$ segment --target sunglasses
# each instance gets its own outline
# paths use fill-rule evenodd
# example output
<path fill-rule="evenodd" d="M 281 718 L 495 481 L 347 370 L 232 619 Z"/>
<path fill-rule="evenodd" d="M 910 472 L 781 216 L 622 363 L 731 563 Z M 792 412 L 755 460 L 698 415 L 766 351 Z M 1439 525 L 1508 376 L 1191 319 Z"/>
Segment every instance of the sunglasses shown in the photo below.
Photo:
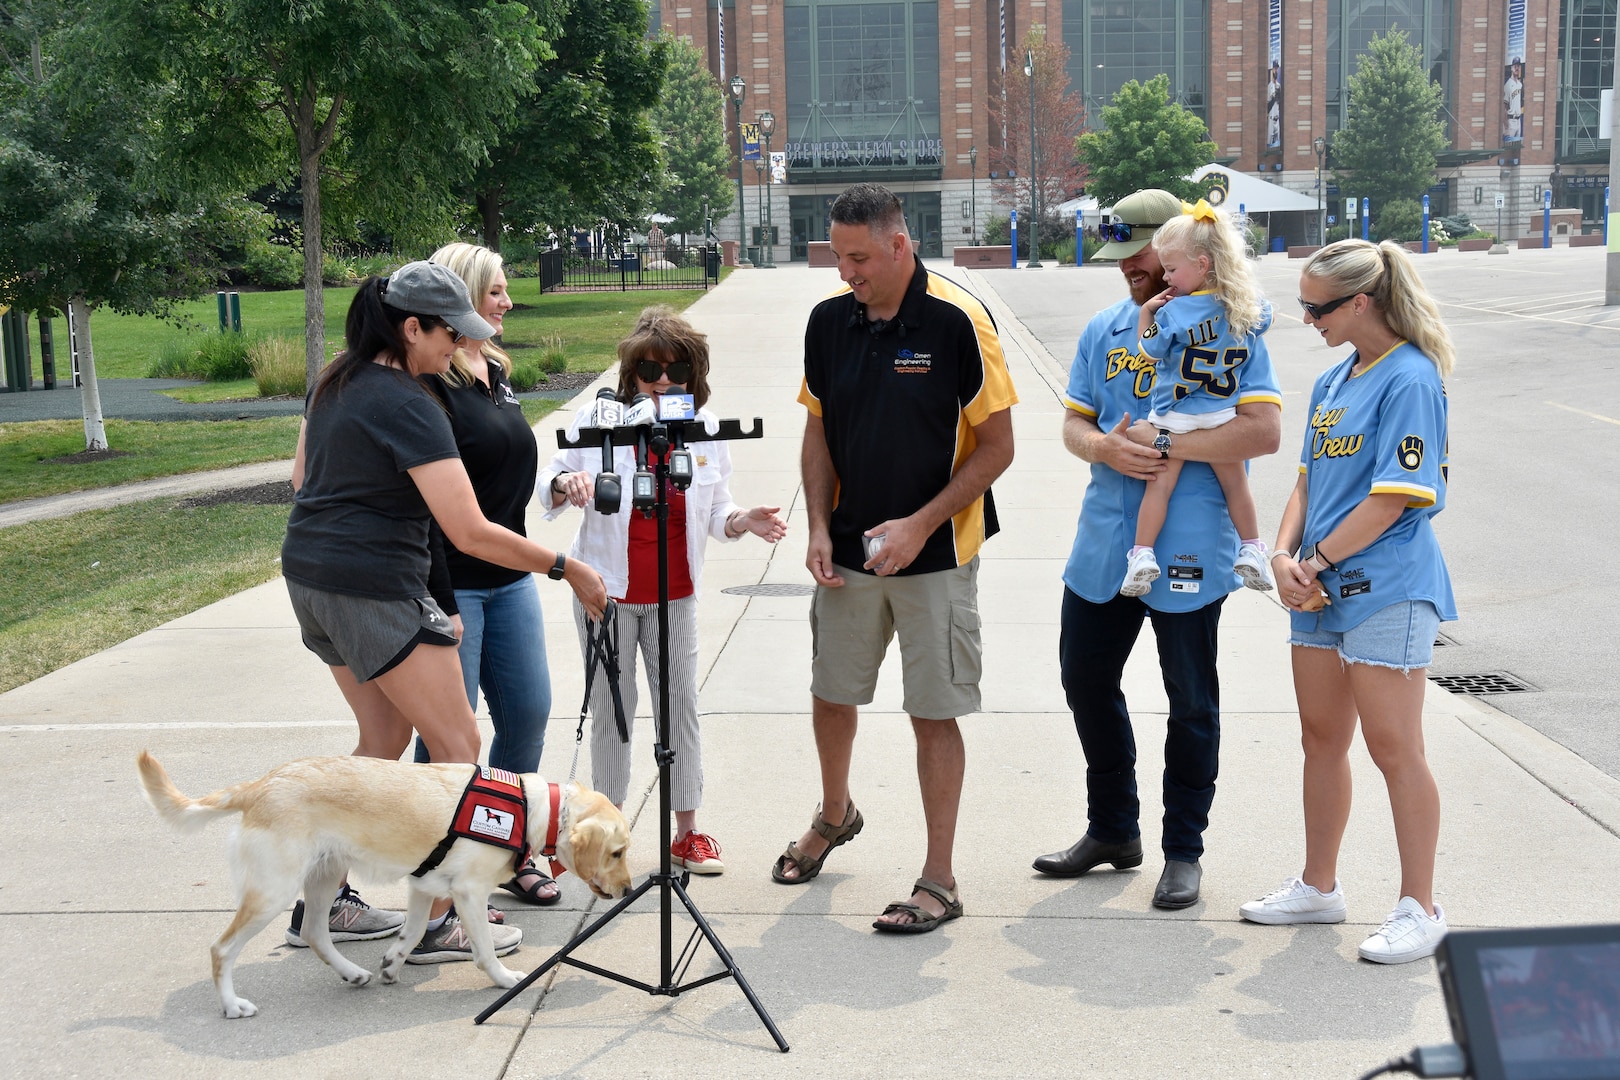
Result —
<path fill-rule="evenodd" d="M 447 322 L 436 316 L 418 316 L 418 320 L 424 331 L 430 332 L 441 327 L 447 331 L 451 338 L 453 344 L 459 346 L 468 340 L 466 336 L 457 331 Z"/>
<path fill-rule="evenodd" d="M 636 374 L 643 382 L 655 383 L 667 374 L 671 382 L 677 384 L 686 384 L 693 374 L 693 364 L 689 361 L 675 361 L 665 365 L 650 359 L 643 359 L 636 363 Z"/>
<path fill-rule="evenodd" d="M 1145 234 L 1150 234 L 1159 226 L 1155 224 L 1134 224 L 1114 219 L 1103 221 L 1098 227 L 1098 234 L 1103 240 L 1122 243 L 1132 240 L 1134 229 L 1145 230 Z"/>
<path fill-rule="evenodd" d="M 1300 305 L 1307 315 L 1314 319 L 1319 320 L 1330 314 L 1359 294 L 1351 294 L 1320 304 L 1316 304 L 1297 298 Z"/>

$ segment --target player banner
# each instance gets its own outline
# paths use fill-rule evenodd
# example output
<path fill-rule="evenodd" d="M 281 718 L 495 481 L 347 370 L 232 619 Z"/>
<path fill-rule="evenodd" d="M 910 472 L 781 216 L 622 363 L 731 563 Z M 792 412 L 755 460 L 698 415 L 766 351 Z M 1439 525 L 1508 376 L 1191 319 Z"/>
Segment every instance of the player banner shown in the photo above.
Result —
<path fill-rule="evenodd" d="M 1266 149 L 1271 150 L 1280 150 L 1282 145 L 1281 122 L 1282 79 L 1281 62 L 1281 0 L 1269 0 L 1268 25 L 1268 71 L 1266 92 L 1267 114 Z"/>
<path fill-rule="evenodd" d="M 1508 0 L 1506 51 L 1502 92 L 1502 138 L 1504 143 L 1523 143 L 1523 109 L 1525 62 L 1525 29 L 1526 9 L 1525 0 Z"/>

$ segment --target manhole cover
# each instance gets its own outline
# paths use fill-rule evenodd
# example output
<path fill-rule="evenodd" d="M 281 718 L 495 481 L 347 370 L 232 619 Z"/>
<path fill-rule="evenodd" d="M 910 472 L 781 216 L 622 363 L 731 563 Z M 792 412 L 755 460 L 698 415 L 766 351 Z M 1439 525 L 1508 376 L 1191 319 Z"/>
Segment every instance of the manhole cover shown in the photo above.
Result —
<path fill-rule="evenodd" d="M 1489 672 L 1485 673 L 1438 675 L 1430 676 L 1430 680 L 1448 691 L 1472 695 L 1483 695 L 1520 692 L 1532 692 L 1539 689 L 1506 672 Z"/>
<path fill-rule="evenodd" d="M 785 597 L 806 596 L 814 594 L 814 586 L 798 584 L 755 584 L 725 588 L 720 591 L 729 594 L 762 597 Z"/>

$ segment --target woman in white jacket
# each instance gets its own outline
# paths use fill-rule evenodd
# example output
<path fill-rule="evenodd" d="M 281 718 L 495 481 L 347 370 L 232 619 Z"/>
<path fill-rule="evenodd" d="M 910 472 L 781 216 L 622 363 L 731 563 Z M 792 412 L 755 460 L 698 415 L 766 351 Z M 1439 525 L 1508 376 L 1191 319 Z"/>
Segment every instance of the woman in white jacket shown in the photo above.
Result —
<path fill-rule="evenodd" d="M 696 829 L 696 813 L 702 801 L 703 780 L 697 706 L 697 640 L 696 607 L 707 540 L 732 541 L 749 532 L 773 544 L 787 533 L 779 507 L 759 506 L 745 510 L 733 504 L 728 486 L 732 468 L 727 442 L 688 441 L 694 477 L 686 491 L 668 491 L 670 740 L 676 755 L 671 771 L 671 805 L 676 817 L 673 862 L 694 873 L 722 873 L 719 844 Z M 650 693 L 659 696 L 657 520 L 633 509 L 629 495 L 637 467 L 634 447 L 614 447 L 614 467 L 625 493 L 618 513 L 610 515 L 593 511 L 595 473 L 601 466 L 600 451 L 586 448 L 561 449 L 537 478 L 537 494 L 549 520 L 572 505 L 586 510 L 568 556 L 599 568 L 615 607 L 621 652 L 620 693 L 627 723 L 633 726 L 636 703 L 636 652 L 646 661 Z M 679 385 L 693 396 L 697 420 L 712 429 L 717 419 L 707 410 L 709 361 L 707 338 L 669 307 L 644 309 L 629 337 L 619 343 L 618 398 L 627 403 L 640 393 L 657 398 Z M 620 742 L 606 679 L 592 685 L 592 785 L 622 807 L 630 779 L 630 745 Z M 575 604 L 575 617 L 583 651 L 589 630 L 583 608 Z M 595 403 L 585 406 L 574 419 L 573 431 L 589 422 Z"/>

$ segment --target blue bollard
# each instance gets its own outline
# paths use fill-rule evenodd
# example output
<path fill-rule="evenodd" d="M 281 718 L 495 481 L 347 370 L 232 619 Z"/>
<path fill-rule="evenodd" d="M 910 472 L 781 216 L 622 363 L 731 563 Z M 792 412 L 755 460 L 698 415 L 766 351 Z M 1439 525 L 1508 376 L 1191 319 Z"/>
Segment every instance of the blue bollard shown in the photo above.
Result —
<path fill-rule="evenodd" d="M 1370 199 L 1364 196 L 1361 201 L 1361 216 L 1362 238 L 1365 242 L 1370 240 Z"/>
<path fill-rule="evenodd" d="M 1075 238 L 1076 242 L 1076 266 L 1082 266 L 1084 262 L 1083 243 L 1084 223 L 1084 216 L 1083 209 L 1076 207 L 1076 214 Z"/>
<path fill-rule="evenodd" d="M 1543 248 L 1550 248 L 1550 212 L 1552 205 L 1552 192 L 1549 186 L 1543 193 Z"/>
<path fill-rule="evenodd" d="M 1422 198 L 1422 245 L 1421 249 L 1423 253 L 1428 253 L 1430 249 L 1429 245 L 1430 235 L 1430 198 L 1426 193 Z"/>
<path fill-rule="evenodd" d="M 1017 269 L 1018 265 L 1017 250 L 1018 233 L 1017 232 L 1017 210 L 1010 210 L 1011 261 L 1011 268 Z"/>

